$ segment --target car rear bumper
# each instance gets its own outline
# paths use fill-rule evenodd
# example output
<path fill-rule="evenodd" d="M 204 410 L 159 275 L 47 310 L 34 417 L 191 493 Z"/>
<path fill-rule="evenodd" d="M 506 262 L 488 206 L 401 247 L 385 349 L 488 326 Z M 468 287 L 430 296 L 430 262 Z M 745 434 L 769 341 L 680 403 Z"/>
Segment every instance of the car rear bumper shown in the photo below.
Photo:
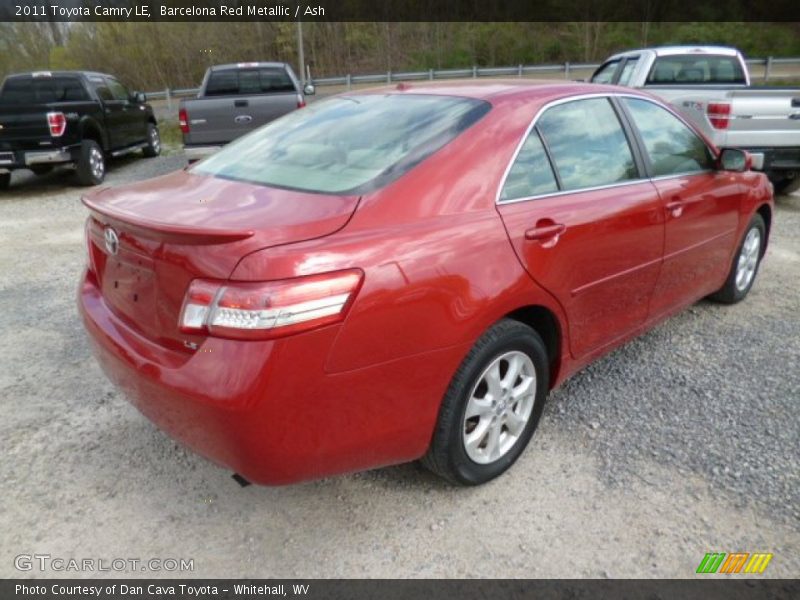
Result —
<path fill-rule="evenodd" d="M 763 167 L 760 169 L 768 173 L 791 171 L 800 171 L 800 146 L 796 147 L 776 148 L 743 147 L 743 149 L 752 154 L 763 154 Z"/>
<path fill-rule="evenodd" d="M 205 145 L 201 146 L 184 146 L 184 151 L 188 161 L 191 162 L 197 161 L 212 155 L 220 150 L 224 146 L 220 145 Z"/>
<path fill-rule="evenodd" d="M 70 147 L 65 147 L 39 151 L 25 151 L 21 150 L 15 151 L 4 151 L 0 150 L 0 170 L 10 170 L 30 167 L 28 166 L 51 165 L 70 163 L 76 160 L 74 149 Z"/>
<path fill-rule="evenodd" d="M 452 347 L 343 373 L 325 373 L 325 363 L 338 331 L 337 325 L 273 341 L 256 342 L 209 338 L 194 352 L 169 350 L 139 335 L 108 308 L 88 271 L 80 285 L 78 304 L 95 355 L 107 376 L 124 391 L 128 399 L 161 429 L 199 453 L 259 484 L 283 484 L 410 461 L 420 457 L 427 450 L 438 414 L 438 408 L 452 375 L 468 349 Z"/>

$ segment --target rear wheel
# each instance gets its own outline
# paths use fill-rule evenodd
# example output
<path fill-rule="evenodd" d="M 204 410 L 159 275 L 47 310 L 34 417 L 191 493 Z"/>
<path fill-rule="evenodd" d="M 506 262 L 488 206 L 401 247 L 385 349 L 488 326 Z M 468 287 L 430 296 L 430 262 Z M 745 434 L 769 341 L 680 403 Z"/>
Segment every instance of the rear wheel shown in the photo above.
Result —
<path fill-rule="evenodd" d="M 0 190 L 8 189 L 10 185 L 11 173 L 0 173 Z"/>
<path fill-rule="evenodd" d="M 711 296 L 712 299 L 728 304 L 732 304 L 741 301 L 748 294 L 754 282 L 760 263 L 766 238 L 766 229 L 763 218 L 757 213 L 751 220 L 746 229 L 741 243 L 735 256 L 726 282 L 720 290 Z"/>
<path fill-rule="evenodd" d="M 149 123 L 147 133 L 147 144 L 143 149 L 143 156 L 150 158 L 155 157 L 159 155 L 161 150 L 160 134 L 156 125 Z"/>
<path fill-rule="evenodd" d="M 93 140 L 85 140 L 82 143 L 79 159 L 76 166 L 76 176 L 80 184 L 86 186 L 98 185 L 103 182 L 105 176 L 106 170 L 105 156 L 100 146 Z"/>
<path fill-rule="evenodd" d="M 507 319 L 497 323 L 478 340 L 455 374 L 444 398 L 431 445 L 422 462 L 428 469 L 454 483 L 464 485 L 477 485 L 495 478 L 511 467 L 526 447 L 539 421 L 549 386 L 549 367 L 544 343 L 534 330 L 519 322 Z"/>

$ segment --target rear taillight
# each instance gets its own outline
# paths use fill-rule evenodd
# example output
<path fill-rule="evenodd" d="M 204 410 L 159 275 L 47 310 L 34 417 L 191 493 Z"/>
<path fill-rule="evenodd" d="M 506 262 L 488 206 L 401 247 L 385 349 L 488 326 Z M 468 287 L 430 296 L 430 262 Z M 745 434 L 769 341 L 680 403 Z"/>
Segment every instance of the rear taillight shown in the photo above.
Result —
<path fill-rule="evenodd" d="M 709 121 L 714 129 L 727 129 L 729 124 L 731 111 L 731 103 L 709 103 L 707 106 L 707 113 Z"/>
<path fill-rule="evenodd" d="M 190 130 L 189 125 L 187 112 L 184 107 L 179 110 L 179 123 L 180 129 L 184 134 L 188 134 Z"/>
<path fill-rule="evenodd" d="M 47 112 L 47 119 L 51 137 L 60 137 L 64 134 L 66 127 L 66 118 L 63 112 Z"/>
<path fill-rule="evenodd" d="M 244 282 L 224 282 L 205 280 L 192 280 L 184 301 L 179 323 L 181 331 L 189 333 L 205 333 L 218 337 L 241 339 L 269 339 L 305 331 L 342 321 L 362 282 L 363 271 L 356 269 L 277 281 L 252 283 Z"/>
<path fill-rule="evenodd" d="M 306 106 L 306 103 L 303 95 L 299 94 L 297 94 L 297 109 L 302 108 Z"/>

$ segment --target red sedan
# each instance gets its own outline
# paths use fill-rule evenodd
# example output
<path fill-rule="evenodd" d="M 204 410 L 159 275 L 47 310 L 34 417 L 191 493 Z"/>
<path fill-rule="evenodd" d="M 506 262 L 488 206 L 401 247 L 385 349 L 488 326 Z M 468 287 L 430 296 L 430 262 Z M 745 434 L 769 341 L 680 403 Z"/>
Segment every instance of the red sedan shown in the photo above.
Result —
<path fill-rule="evenodd" d="M 79 292 L 79 307 L 99 362 L 142 412 L 176 439 L 255 483 L 280 484 L 419 459 L 432 470 L 458 484 L 479 484 L 500 475 L 516 461 L 535 431 L 548 391 L 586 364 L 707 295 L 729 304 L 746 297 L 765 251 L 773 213 L 772 188 L 763 175 L 749 170 L 751 157 L 737 149 L 717 150 L 671 109 L 648 95 L 597 85 L 493 82 L 410 86 L 347 94 L 317 103 L 263 127 L 188 169 L 127 187 L 97 189 L 86 197 L 88 262 Z"/>

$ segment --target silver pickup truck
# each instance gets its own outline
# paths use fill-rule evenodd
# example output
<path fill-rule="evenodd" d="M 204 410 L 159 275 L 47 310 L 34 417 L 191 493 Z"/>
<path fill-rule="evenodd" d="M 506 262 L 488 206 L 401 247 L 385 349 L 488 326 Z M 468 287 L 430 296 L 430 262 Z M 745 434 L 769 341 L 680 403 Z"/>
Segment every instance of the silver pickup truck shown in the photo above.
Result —
<path fill-rule="evenodd" d="M 620 85 L 647 90 L 669 102 L 688 119 L 692 121 L 719 147 L 740 147 L 754 154 L 754 163 L 766 173 L 779 193 L 788 193 L 800 188 L 800 88 L 752 87 L 747 66 L 740 52 L 732 48 L 709 46 L 672 46 L 629 51 L 611 56 L 593 74 L 591 82 Z"/>
<path fill-rule="evenodd" d="M 247 133 L 287 113 L 305 106 L 305 96 L 314 94 L 314 85 L 307 84 L 304 90 L 289 64 L 274 62 L 248 62 L 213 66 L 207 70 L 197 97 L 182 101 L 179 108 L 179 120 L 187 160 L 192 162 L 214 153 L 222 146 Z"/>

